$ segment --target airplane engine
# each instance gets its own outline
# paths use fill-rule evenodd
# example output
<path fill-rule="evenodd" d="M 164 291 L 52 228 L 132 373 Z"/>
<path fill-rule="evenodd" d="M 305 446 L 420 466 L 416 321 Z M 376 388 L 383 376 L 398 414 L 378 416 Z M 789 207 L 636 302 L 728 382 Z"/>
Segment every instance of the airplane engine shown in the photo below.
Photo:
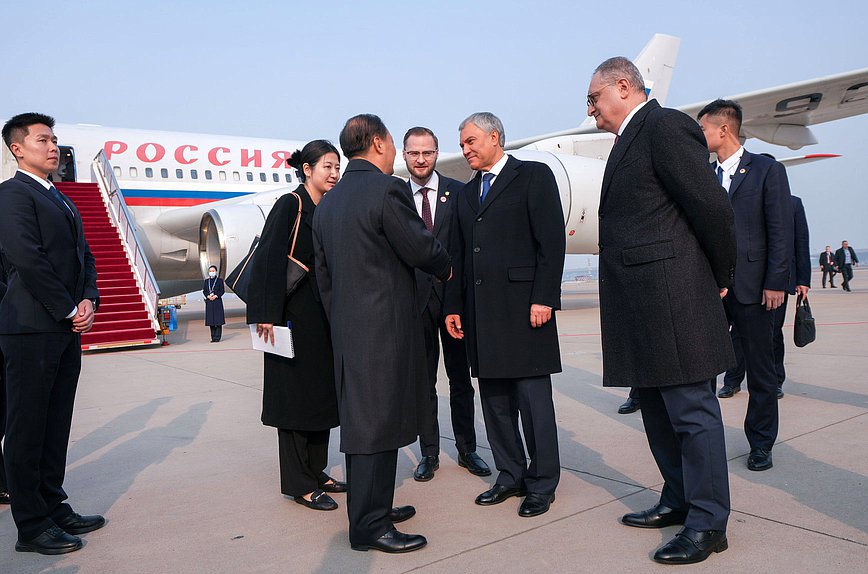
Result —
<path fill-rule="evenodd" d="M 210 265 L 217 265 L 221 277 L 225 277 L 230 271 L 236 267 L 248 252 L 254 240 L 264 225 L 268 211 L 264 206 L 247 204 L 226 206 L 208 210 L 202 215 L 199 231 L 199 259 L 203 276 L 207 276 L 207 270 Z"/>
<path fill-rule="evenodd" d="M 584 254 L 598 252 L 598 213 L 601 185 L 606 162 L 601 159 L 522 149 L 508 152 L 520 160 L 541 162 L 549 166 L 554 174 L 559 189 L 564 215 L 567 253 Z"/>

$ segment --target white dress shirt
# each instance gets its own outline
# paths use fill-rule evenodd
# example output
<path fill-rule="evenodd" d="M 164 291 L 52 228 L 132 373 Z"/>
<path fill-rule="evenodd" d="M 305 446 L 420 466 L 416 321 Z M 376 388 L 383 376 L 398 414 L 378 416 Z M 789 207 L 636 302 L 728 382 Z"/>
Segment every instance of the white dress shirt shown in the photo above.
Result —
<path fill-rule="evenodd" d="M 623 133 L 631 120 L 635 115 L 643 106 L 647 104 L 647 100 L 637 105 L 626 117 L 619 128 L 617 133 L 617 137 L 620 137 Z"/>
<path fill-rule="evenodd" d="M 435 221 L 435 215 L 437 207 L 437 201 L 439 185 L 439 177 L 436 170 L 424 185 L 420 185 L 411 179 L 410 184 L 417 212 L 422 218 L 422 208 L 423 198 L 420 190 L 424 187 L 434 191 L 428 193 L 428 200 L 431 210 L 432 223 Z"/>
<path fill-rule="evenodd" d="M 505 154 L 495 163 L 489 171 L 486 172 L 484 171 L 480 173 L 484 174 L 489 173 L 494 176 L 490 181 L 489 191 L 492 185 L 493 187 L 495 180 L 496 182 L 497 177 L 504 167 L 509 158 L 508 154 L 503 153 Z M 480 180 L 479 195 L 481 195 L 483 181 L 481 177 Z"/>
<path fill-rule="evenodd" d="M 722 180 L 721 184 L 728 193 L 732 179 L 735 174 L 744 152 L 743 146 L 740 146 L 737 151 L 723 162 L 717 161 L 715 170 L 719 167 L 723 168 Z"/>

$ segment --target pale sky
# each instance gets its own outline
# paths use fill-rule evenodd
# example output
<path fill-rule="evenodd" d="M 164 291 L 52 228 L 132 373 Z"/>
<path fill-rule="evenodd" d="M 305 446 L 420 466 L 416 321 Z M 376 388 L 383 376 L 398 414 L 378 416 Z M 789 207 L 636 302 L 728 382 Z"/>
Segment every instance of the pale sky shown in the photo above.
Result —
<path fill-rule="evenodd" d="M 634 58 L 655 32 L 675 35 L 682 41 L 667 105 L 677 106 L 868 67 L 868 46 L 864 28 L 868 11 L 861 2 L 746 2 L 738 0 L 713 4 L 665 0 L 638 2 L 512 1 L 378 2 L 150 1 L 14 2 L 0 1 L 3 26 L 2 38 L 0 115 L 4 118 L 27 110 L 52 114 L 59 122 L 306 140 L 322 137 L 335 140 L 346 118 L 364 111 L 380 115 L 397 138 L 412 125 L 426 125 L 439 134 L 442 151 L 457 151 L 457 124 L 472 111 L 489 110 L 502 117 L 509 141 L 579 125 L 586 113 L 584 101 L 591 72 L 598 63 L 614 54 Z M 868 248 L 868 115 L 812 127 L 820 143 L 795 152 L 749 139 L 746 148 L 785 157 L 807 153 L 841 153 L 844 157 L 789 169 L 792 192 L 804 199 L 814 253 L 847 238 L 856 249 Z"/>

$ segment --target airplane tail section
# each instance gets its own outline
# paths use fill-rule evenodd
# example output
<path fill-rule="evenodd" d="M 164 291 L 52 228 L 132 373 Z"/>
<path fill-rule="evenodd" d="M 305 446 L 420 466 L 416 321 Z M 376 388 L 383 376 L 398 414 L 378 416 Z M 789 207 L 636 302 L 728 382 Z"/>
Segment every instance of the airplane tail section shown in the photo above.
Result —
<path fill-rule="evenodd" d="M 676 37 L 662 34 L 655 34 L 650 41 L 642 50 L 634 61 L 642 75 L 644 80 L 649 99 L 656 98 L 661 105 L 665 105 L 675 66 L 680 43 L 680 39 Z"/>

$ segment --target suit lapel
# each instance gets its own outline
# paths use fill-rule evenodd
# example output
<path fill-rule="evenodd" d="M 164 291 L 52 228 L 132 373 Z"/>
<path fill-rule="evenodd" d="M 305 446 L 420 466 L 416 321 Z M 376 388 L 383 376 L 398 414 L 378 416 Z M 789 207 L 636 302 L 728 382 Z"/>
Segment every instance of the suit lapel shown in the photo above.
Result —
<path fill-rule="evenodd" d="M 650 111 L 660 107 L 656 100 L 652 99 L 639 110 L 631 119 L 624 132 L 618 139 L 611 152 L 605 168 L 601 191 L 600 206 L 603 205 L 611 180 L 618 165 L 623 158 L 633 141 L 640 131 L 645 119 Z"/>
<path fill-rule="evenodd" d="M 30 185 L 34 190 L 49 200 L 61 211 L 73 227 L 77 232 L 77 227 L 75 219 L 73 215 L 71 206 L 58 199 L 47 189 L 40 183 L 27 175 L 17 171 L 15 178 Z"/>
<path fill-rule="evenodd" d="M 484 212 L 499 196 L 508 185 L 517 177 L 518 173 L 517 169 L 521 163 L 510 155 L 507 161 L 500 173 L 496 177 L 479 209 L 479 213 Z"/>
<path fill-rule="evenodd" d="M 465 200 L 469 205 L 473 213 L 478 213 L 480 208 L 479 201 L 479 193 L 481 182 L 481 172 L 476 172 L 476 174 L 465 186 L 465 191 L 468 191 L 462 194 Z"/>
<path fill-rule="evenodd" d="M 745 180 L 750 170 L 751 156 L 750 152 L 745 149 L 736 172 L 731 179 L 728 195 L 731 199 L 734 195 L 743 181 Z"/>
<path fill-rule="evenodd" d="M 447 185 L 442 176 L 438 174 L 439 178 L 439 182 L 437 196 L 435 200 L 437 204 L 434 219 L 434 229 L 433 229 L 435 236 L 440 232 L 443 222 L 447 215 L 447 206 L 453 198 L 454 196 L 450 195 L 450 191 L 447 187 Z"/>

